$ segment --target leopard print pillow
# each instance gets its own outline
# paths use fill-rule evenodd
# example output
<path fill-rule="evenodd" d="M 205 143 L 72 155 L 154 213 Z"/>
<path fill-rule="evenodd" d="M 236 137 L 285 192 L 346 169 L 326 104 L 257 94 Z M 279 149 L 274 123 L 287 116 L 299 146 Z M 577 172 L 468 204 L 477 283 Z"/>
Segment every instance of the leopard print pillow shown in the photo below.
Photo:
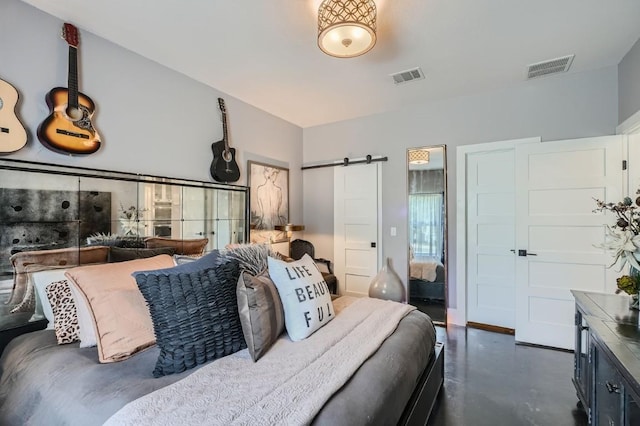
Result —
<path fill-rule="evenodd" d="M 46 287 L 45 291 L 50 302 L 54 317 L 54 328 L 58 344 L 65 344 L 79 341 L 79 327 L 76 306 L 67 280 L 53 282 Z"/>

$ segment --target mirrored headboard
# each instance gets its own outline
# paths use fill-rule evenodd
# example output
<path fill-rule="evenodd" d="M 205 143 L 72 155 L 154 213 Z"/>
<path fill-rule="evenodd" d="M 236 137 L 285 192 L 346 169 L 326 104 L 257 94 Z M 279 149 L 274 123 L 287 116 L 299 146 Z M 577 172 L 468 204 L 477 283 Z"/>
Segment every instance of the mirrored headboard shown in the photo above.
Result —
<path fill-rule="evenodd" d="M 149 247 L 150 238 L 154 238 L 154 243 L 171 240 L 171 244 L 188 244 L 200 239 L 204 247 L 204 252 L 247 241 L 249 233 L 247 187 L 175 178 L 56 165 L 17 160 L 0 159 L 0 330 L 38 318 L 28 278 L 15 261 L 20 257 L 30 258 L 22 264 L 35 267 L 40 262 L 46 267 L 47 252 L 57 254 L 56 265 L 70 266 L 109 259 L 96 258 L 98 250 L 88 250 L 87 247 Z M 179 245 L 176 253 L 182 252 Z"/>

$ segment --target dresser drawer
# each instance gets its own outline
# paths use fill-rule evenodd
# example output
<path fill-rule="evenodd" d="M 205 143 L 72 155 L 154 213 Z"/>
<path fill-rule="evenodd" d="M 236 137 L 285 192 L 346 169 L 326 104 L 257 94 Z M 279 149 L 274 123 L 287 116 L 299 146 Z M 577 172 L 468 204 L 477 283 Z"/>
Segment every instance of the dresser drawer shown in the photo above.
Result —
<path fill-rule="evenodd" d="M 623 380 L 621 376 L 603 353 L 596 347 L 594 351 L 594 355 L 595 361 L 594 365 L 595 373 L 594 399 L 595 405 L 594 409 L 595 417 L 595 424 L 603 426 L 612 426 L 623 425 L 623 420 L 622 416 L 624 404 L 624 391 Z"/>

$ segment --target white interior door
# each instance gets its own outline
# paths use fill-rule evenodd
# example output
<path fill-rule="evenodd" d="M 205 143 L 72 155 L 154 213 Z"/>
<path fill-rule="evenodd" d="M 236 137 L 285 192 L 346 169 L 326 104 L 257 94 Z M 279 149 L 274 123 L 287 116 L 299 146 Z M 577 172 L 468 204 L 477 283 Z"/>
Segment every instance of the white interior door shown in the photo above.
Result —
<path fill-rule="evenodd" d="M 354 296 L 367 296 L 370 282 L 377 273 L 379 264 L 379 215 L 381 198 L 379 194 L 380 182 L 380 164 L 376 163 L 334 168 L 334 242 L 335 272 L 339 285 L 339 293 Z"/>
<path fill-rule="evenodd" d="M 634 200 L 637 196 L 636 191 L 640 189 L 640 132 L 635 134 L 627 135 L 628 149 L 628 156 L 629 160 L 628 169 L 629 174 L 628 177 L 629 186 L 626 194 Z"/>
<path fill-rule="evenodd" d="M 574 347 L 574 301 L 569 289 L 606 292 L 613 292 L 618 273 L 606 267 L 612 259 L 610 254 L 593 246 L 604 241 L 604 224 L 613 219 L 593 213 L 595 206 L 594 198 L 617 202 L 622 198 L 623 178 L 622 167 L 623 151 L 622 136 L 603 137 L 521 145 L 516 148 L 516 250 L 527 250 L 516 256 L 516 341 L 568 349 Z"/>
<path fill-rule="evenodd" d="M 466 156 L 467 238 L 467 283 L 468 287 L 467 300 L 467 321 L 513 329 L 515 325 L 515 258 L 514 254 L 515 240 L 515 147 L 506 149 L 470 153 Z"/>

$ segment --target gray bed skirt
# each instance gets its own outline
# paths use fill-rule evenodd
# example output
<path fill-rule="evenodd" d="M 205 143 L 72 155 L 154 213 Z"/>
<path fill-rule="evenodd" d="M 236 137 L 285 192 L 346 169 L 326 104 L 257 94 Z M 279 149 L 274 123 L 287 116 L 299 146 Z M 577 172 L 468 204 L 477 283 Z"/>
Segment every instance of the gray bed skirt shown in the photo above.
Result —
<path fill-rule="evenodd" d="M 43 330 L 18 337 L 9 344 L 0 359 L 0 425 L 100 425 L 126 404 L 146 394 L 175 382 L 190 374 L 195 370 L 153 379 L 152 373 L 159 350 L 154 346 L 122 362 L 99 365 L 96 348 L 79 348 L 78 344 L 58 345 L 53 331 Z M 395 332 L 384 342 L 376 353 L 364 363 L 352 378 L 327 402 L 313 422 L 318 425 L 396 424 L 400 417 L 434 351 L 435 331 L 429 316 L 414 310 L 401 320 Z"/>

